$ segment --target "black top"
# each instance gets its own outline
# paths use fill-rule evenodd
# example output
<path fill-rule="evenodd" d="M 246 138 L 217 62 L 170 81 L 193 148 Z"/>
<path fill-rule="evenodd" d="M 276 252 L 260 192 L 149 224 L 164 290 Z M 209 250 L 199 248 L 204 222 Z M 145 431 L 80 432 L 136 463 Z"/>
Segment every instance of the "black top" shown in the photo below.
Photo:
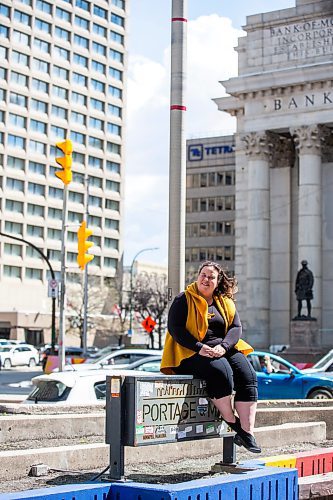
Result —
<path fill-rule="evenodd" d="M 174 340 L 184 347 L 194 351 L 199 352 L 204 343 L 212 347 L 220 345 L 227 351 L 234 347 L 240 338 L 242 332 L 242 328 L 238 313 L 236 310 L 234 320 L 224 337 L 225 327 L 225 322 L 215 303 L 208 308 L 208 330 L 202 342 L 198 341 L 186 328 L 188 312 L 188 307 L 186 297 L 184 291 L 174 299 L 169 311 L 168 322 L 168 330 Z"/>

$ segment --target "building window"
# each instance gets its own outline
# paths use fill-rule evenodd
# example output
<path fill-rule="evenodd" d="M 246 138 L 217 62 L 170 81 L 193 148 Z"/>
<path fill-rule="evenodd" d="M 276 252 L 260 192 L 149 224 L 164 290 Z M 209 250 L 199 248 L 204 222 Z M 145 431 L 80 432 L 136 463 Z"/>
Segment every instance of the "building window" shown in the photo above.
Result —
<path fill-rule="evenodd" d="M 93 23 L 93 30 L 94 34 L 96 34 L 102 37 L 106 38 L 107 34 L 107 29 L 99 24 Z"/>
<path fill-rule="evenodd" d="M 20 52 L 16 51 L 13 50 L 12 53 L 11 61 L 17 64 L 25 66 L 29 66 L 29 56 Z"/>
<path fill-rule="evenodd" d="M 62 127 L 52 125 L 51 128 L 51 133 L 52 137 L 65 140 L 66 135 L 66 130 Z"/>
<path fill-rule="evenodd" d="M 123 63 L 123 53 L 120 52 L 113 49 L 110 49 L 109 53 L 109 57 L 113 60 L 118 62 Z"/>
<path fill-rule="evenodd" d="M 108 113 L 111 115 L 121 118 L 122 112 L 122 108 L 121 108 L 118 106 L 111 104 L 109 104 L 108 107 Z"/>
<path fill-rule="evenodd" d="M 81 193 L 70 191 L 69 194 L 69 201 L 72 202 L 76 203 L 83 204 L 84 200 L 84 195 Z"/>
<path fill-rule="evenodd" d="M 88 226 L 92 226 L 101 228 L 102 222 L 102 221 L 101 217 L 89 215 L 88 218 Z"/>
<path fill-rule="evenodd" d="M 119 241 L 118 240 L 113 238 L 109 238 L 105 237 L 104 240 L 104 244 L 106 248 L 110 248 L 118 250 L 119 245 Z"/>
<path fill-rule="evenodd" d="M 107 151 L 115 154 L 120 155 L 121 148 L 119 144 L 116 144 L 111 142 L 107 142 Z"/>
<path fill-rule="evenodd" d="M 21 214 L 23 214 L 23 202 L 18 201 L 14 200 L 7 199 L 6 201 L 5 208 L 7 211 L 14 212 Z"/>
<path fill-rule="evenodd" d="M 82 9 L 87 11 L 88 12 L 90 11 L 89 2 L 85 0 L 76 0 L 75 3 L 76 7 L 78 7 Z"/>
<path fill-rule="evenodd" d="M 115 135 L 120 136 L 121 134 L 121 126 L 117 125 L 113 123 L 107 123 L 107 132 L 112 134 Z"/>
<path fill-rule="evenodd" d="M 101 169 L 103 168 L 103 159 L 94 157 L 93 156 L 89 156 L 88 159 L 88 165 L 91 167 Z"/>
<path fill-rule="evenodd" d="M 42 260 L 42 258 L 38 251 L 32 247 L 31 246 L 27 246 L 26 249 L 26 257 L 29 258 L 37 259 Z"/>
<path fill-rule="evenodd" d="M 13 126 L 19 128 L 26 128 L 26 118 L 12 113 L 9 113 L 9 123 Z"/>
<path fill-rule="evenodd" d="M 13 92 L 11 92 L 10 95 L 9 100 L 11 104 L 13 104 L 26 108 L 27 106 L 27 97 L 23 95 Z"/>
<path fill-rule="evenodd" d="M 96 5 L 94 5 L 93 12 L 93 14 L 100 17 L 107 20 L 108 16 L 107 10 L 104 9 Z"/>
<path fill-rule="evenodd" d="M 30 130 L 43 134 L 47 134 L 46 133 L 47 126 L 46 123 L 34 119 L 30 119 Z M 44 104 L 46 103 L 42 103 L 40 104 Z"/>
<path fill-rule="evenodd" d="M 59 8 L 61 7 L 56 7 L 56 16 L 64 21 L 71 23 L 71 14 L 67 11 L 63 9 Z"/>
<path fill-rule="evenodd" d="M 28 214 L 32 216 L 40 217 L 44 217 L 44 207 L 42 206 L 29 203 L 28 202 L 27 210 Z"/>
<path fill-rule="evenodd" d="M 53 78 L 54 77 L 61 79 L 68 80 L 69 72 L 67 69 L 54 65 L 52 71 Z"/>
<path fill-rule="evenodd" d="M 79 164 L 83 166 L 85 166 L 85 155 L 81 153 L 75 152 L 73 152 L 72 157 L 73 157 L 73 161 L 75 164 Z"/>
<path fill-rule="evenodd" d="M 97 42 L 93 42 L 92 45 L 92 49 L 94 52 L 103 56 L 106 56 L 106 46 L 103 45 Z"/>
<path fill-rule="evenodd" d="M 104 102 L 100 100 L 94 98 L 90 98 L 90 104 L 91 108 L 92 108 L 96 110 L 104 112 Z"/>
<path fill-rule="evenodd" d="M 70 137 L 72 141 L 77 143 L 80 144 L 84 145 L 86 140 L 86 136 L 84 134 L 77 132 L 71 132 Z"/>
<path fill-rule="evenodd" d="M 117 25 L 124 27 L 124 18 L 120 16 L 113 13 L 111 13 L 111 22 Z"/>
<path fill-rule="evenodd" d="M 89 127 L 92 128 L 94 128 L 103 131 L 103 127 L 104 123 L 102 120 L 92 117 L 89 120 Z"/>
<path fill-rule="evenodd" d="M 106 229 L 110 229 L 114 230 L 119 231 L 119 222 L 118 220 L 110 219 L 106 218 L 105 221 L 105 227 Z M 112 200 L 108 200 L 106 201 L 110 201 Z M 119 203 L 118 204 L 119 206 Z"/>
<path fill-rule="evenodd" d="M 57 26 L 56 25 L 54 33 L 56 37 L 64 41 L 70 41 L 70 33 L 69 31 L 64 29 Z"/>
<path fill-rule="evenodd" d="M 122 97 L 122 90 L 117 87 L 115 87 L 111 85 L 109 85 L 108 88 L 108 93 L 113 97 L 121 99 Z"/>
<path fill-rule="evenodd" d="M 35 38 L 33 43 L 34 47 L 35 48 L 40 51 L 49 54 L 50 52 L 50 43 L 47 42 L 39 39 L 40 38 Z"/>
<path fill-rule="evenodd" d="M 25 149 L 25 139 L 21 137 L 12 134 L 8 134 L 7 140 L 8 146 L 17 148 L 18 149 Z"/>
<path fill-rule="evenodd" d="M 28 223 L 27 228 L 27 235 L 34 237 L 42 238 L 43 236 L 43 227 L 38 226 L 34 225 L 29 225 Z"/>
<path fill-rule="evenodd" d="M 90 195 L 88 201 L 88 205 L 96 207 L 102 208 L 102 198 L 95 196 Z"/>
<path fill-rule="evenodd" d="M 117 44 L 123 45 L 124 43 L 124 36 L 112 30 L 110 32 L 110 39 L 114 42 L 119 43 Z"/>
<path fill-rule="evenodd" d="M 63 190 L 61 189 L 50 186 L 48 192 L 49 197 L 57 199 L 62 199 L 63 197 Z"/>
<path fill-rule="evenodd" d="M 89 31 L 89 22 L 88 20 L 76 15 L 75 18 L 75 25 L 79 26 L 81 28 Z"/>
<path fill-rule="evenodd" d="M 73 55 L 73 61 L 74 63 L 82 66 L 86 68 L 88 67 L 88 58 L 79 54 L 75 53 Z"/>
<path fill-rule="evenodd" d="M 43 21 L 39 19 L 35 19 L 35 28 L 40 31 L 43 31 L 44 33 L 51 34 L 51 24 L 47 22 Z"/>
<path fill-rule="evenodd" d="M 12 42 L 13 41 L 17 43 L 22 45 L 20 46 L 30 47 L 30 36 L 17 30 L 13 30 L 12 38 Z M 8 32 L 8 27 L 7 29 L 7 34 Z M 1 28 L 0 30 L 0 35 L 1 33 Z"/>
<path fill-rule="evenodd" d="M 21 278 L 21 268 L 16 266 L 4 265 L 4 276 L 14 278 Z"/>
<path fill-rule="evenodd" d="M 9 18 L 10 16 L 10 8 L 7 6 L 3 4 L 0 4 L 0 15 L 5 16 L 3 17 Z M 15 11 L 14 15 L 14 19 L 17 20 L 19 20 L 19 16 L 18 15 L 23 13 L 16 11 Z M 18 16 L 18 18 L 16 17 Z"/>
<path fill-rule="evenodd" d="M 120 183 L 115 181 L 107 180 L 106 181 L 106 190 L 114 191 L 119 193 L 120 191 Z"/>
<path fill-rule="evenodd" d="M 62 211 L 63 210 L 52 207 L 49 207 L 48 210 L 48 217 L 54 219 L 61 220 L 62 218 Z"/>
<path fill-rule="evenodd" d="M 106 169 L 111 172 L 113 172 L 119 174 L 120 174 L 120 164 L 115 162 L 109 161 L 107 161 L 106 164 Z"/>
<path fill-rule="evenodd" d="M 102 74 L 105 74 L 105 70 L 106 68 L 105 64 L 98 62 L 99 61 L 92 60 L 91 64 L 91 68 L 92 70 Z"/>
<path fill-rule="evenodd" d="M 56 85 L 53 85 L 52 88 L 52 95 L 58 98 L 66 100 L 68 99 L 68 90 L 64 88 L 60 87 Z"/>
<path fill-rule="evenodd" d="M 125 0 L 112 0 L 112 4 L 124 10 L 125 8 Z"/>
<path fill-rule="evenodd" d="M 9 36 L 9 28 L 6 26 L 0 24 L 0 37 L 3 38 L 7 38 L 8 40 Z"/>
<path fill-rule="evenodd" d="M 103 150 L 103 140 L 98 138 L 89 136 L 89 146 L 99 149 Z"/>
<path fill-rule="evenodd" d="M 33 153 L 37 153 L 39 154 L 46 155 L 46 144 L 43 143 L 39 141 L 31 140 L 29 142 L 29 151 Z"/>
<path fill-rule="evenodd" d="M 84 106 L 86 106 L 87 101 L 87 97 L 85 95 L 72 91 L 71 95 L 71 99 L 72 103 L 75 103 Z"/>
<path fill-rule="evenodd" d="M 20 245 L 13 244 L 9 243 L 5 243 L 4 248 L 4 252 L 5 254 L 13 256 L 22 257 L 22 246 Z"/>
<path fill-rule="evenodd" d="M 48 256 L 50 260 L 59 261 L 60 263 L 61 259 L 61 252 L 59 250 L 51 249 L 49 250 L 48 251 Z"/>
<path fill-rule="evenodd" d="M 76 124 L 85 125 L 86 123 L 86 117 L 84 114 L 73 111 L 72 110 L 71 116 L 71 120 L 75 122 Z"/>
<path fill-rule="evenodd" d="M 29 182 L 28 185 L 28 192 L 31 194 L 39 196 L 44 196 L 45 194 L 45 186 L 35 183 Z"/>
<path fill-rule="evenodd" d="M 50 67 L 49 63 L 39 59 L 34 58 L 33 61 L 33 68 L 37 71 L 49 74 L 49 71 Z"/>
<path fill-rule="evenodd" d="M 123 77 L 123 75 L 122 71 L 119 70 L 112 67 L 109 67 L 109 76 L 114 79 L 117 80 L 122 81 Z M 110 93 L 110 88 L 109 91 Z"/>
<path fill-rule="evenodd" d="M 8 167 L 19 170 L 24 170 L 25 164 L 25 163 L 24 159 L 17 158 L 12 156 L 7 156 L 7 167 Z"/>
<path fill-rule="evenodd" d="M 88 50 L 89 48 L 89 39 L 86 38 L 79 35 L 74 35 L 74 44 L 79 46 Z"/>
<path fill-rule="evenodd" d="M 49 85 L 48 83 L 38 79 L 34 78 L 32 80 L 32 88 L 38 92 L 39 92 L 47 94 L 49 93 Z"/>
<path fill-rule="evenodd" d="M 32 109 L 41 113 L 47 113 L 47 103 L 44 102 L 36 99 L 31 99 L 30 104 L 31 109 Z M 39 122 L 37 123 L 41 123 L 43 122 Z M 42 124 L 44 125 L 46 126 L 46 124 Z M 45 133 L 47 132 L 42 132 Z M 45 131 L 46 129 L 45 127 Z"/>
<path fill-rule="evenodd" d="M 95 187 L 98 188 L 102 188 L 102 178 L 93 176 L 89 176 L 89 186 Z"/>
<path fill-rule="evenodd" d="M 42 270 L 33 268 L 29 268 L 27 267 L 25 271 L 25 278 L 28 279 L 34 280 L 38 280 L 42 281 Z"/>
<path fill-rule="evenodd" d="M 36 174 L 45 176 L 45 166 L 44 164 L 33 161 L 29 161 L 28 166 L 28 170 L 33 173 Z"/>
<path fill-rule="evenodd" d="M 72 84 L 75 84 L 86 87 L 87 85 L 87 77 L 79 73 L 73 72 L 72 75 Z"/>
<path fill-rule="evenodd" d="M 95 79 L 91 79 L 90 81 L 92 89 L 98 92 L 104 93 L 105 91 L 105 85 L 104 83 L 100 81 Z"/>
<path fill-rule="evenodd" d="M 108 257 L 104 257 L 104 266 L 116 270 L 117 266 L 117 259 Z"/>
<path fill-rule="evenodd" d="M 14 71 L 11 71 L 11 75 L 10 79 L 12 83 L 22 86 L 27 87 L 28 85 L 28 77 L 25 75 L 18 73 Z"/>
<path fill-rule="evenodd" d="M 60 107 L 61 106 L 52 105 L 51 112 L 52 115 L 58 118 L 60 118 L 66 120 L 67 118 L 67 109 Z"/>
<path fill-rule="evenodd" d="M 47 235 L 48 239 L 60 241 L 61 239 L 61 234 L 62 234 L 61 230 L 52 228 L 49 228 L 47 232 Z"/>
<path fill-rule="evenodd" d="M 35 3 L 36 8 L 46 13 L 51 15 L 52 13 L 52 5 L 49 3 L 43 0 L 36 0 L 36 5 Z"/>
<path fill-rule="evenodd" d="M 69 211 L 68 214 L 68 218 L 69 222 L 76 223 L 80 223 L 84 217 L 83 214 L 74 212 L 73 211 Z"/>
<path fill-rule="evenodd" d="M 23 232 L 23 224 L 13 222 L 9 221 L 6 221 L 5 224 L 5 232 L 10 234 L 22 236 Z"/>
<path fill-rule="evenodd" d="M 105 200 L 105 208 L 107 208 L 109 210 L 116 210 L 116 212 L 119 212 L 119 201 L 113 200 Z"/>
<path fill-rule="evenodd" d="M 57 46 L 54 46 L 53 51 L 54 56 L 60 58 L 65 59 L 63 60 L 69 61 L 70 57 L 70 51 L 61 47 Z"/>

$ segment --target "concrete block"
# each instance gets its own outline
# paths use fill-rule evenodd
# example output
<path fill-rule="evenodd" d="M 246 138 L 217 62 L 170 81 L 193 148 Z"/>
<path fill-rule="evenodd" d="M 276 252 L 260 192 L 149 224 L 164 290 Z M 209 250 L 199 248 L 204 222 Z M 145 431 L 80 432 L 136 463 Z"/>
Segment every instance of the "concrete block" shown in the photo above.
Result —
<path fill-rule="evenodd" d="M 329 472 L 331 473 L 319 474 L 321 475 L 303 477 L 298 479 L 299 491 L 299 500 L 306 500 L 310 498 L 331 498 L 333 495 L 333 472 Z"/>

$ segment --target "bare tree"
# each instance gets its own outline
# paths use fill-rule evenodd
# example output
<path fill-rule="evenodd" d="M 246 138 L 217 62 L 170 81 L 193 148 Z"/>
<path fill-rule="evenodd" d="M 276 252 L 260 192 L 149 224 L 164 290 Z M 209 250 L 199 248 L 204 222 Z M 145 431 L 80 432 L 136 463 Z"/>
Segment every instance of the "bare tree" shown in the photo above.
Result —
<path fill-rule="evenodd" d="M 166 322 L 168 301 L 167 294 L 167 277 L 165 274 L 161 275 L 156 273 L 149 274 L 144 272 L 139 274 L 135 279 L 135 285 L 133 289 L 133 307 L 135 312 L 143 319 L 150 315 L 156 323 L 156 326 L 150 335 L 150 340 L 151 348 L 155 347 L 154 331 L 156 331 L 158 339 L 158 348 L 162 349 L 162 338 L 166 328 Z"/>

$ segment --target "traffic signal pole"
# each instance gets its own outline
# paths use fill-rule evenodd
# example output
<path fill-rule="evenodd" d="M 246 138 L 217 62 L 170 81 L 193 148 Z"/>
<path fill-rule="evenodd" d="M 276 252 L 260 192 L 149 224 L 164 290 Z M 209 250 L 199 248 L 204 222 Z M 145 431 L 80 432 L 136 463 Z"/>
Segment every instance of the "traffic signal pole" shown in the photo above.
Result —
<path fill-rule="evenodd" d="M 59 318 L 59 349 L 58 353 L 59 359 L 59 371 L 63 371 L 65 364 L 65 326 L 66 328 L 65 319 L 66 291 L 66 253 L 67 231 L 67 216 L 68 194 L 68 187 L 65 183 L 63 191 L 63 201 L 62 224 L 61 252 L 61 268 L 60 291 L 60 305 L 59 309 L 60 313 Z"/>
<path fill-rule="evenodd" d="M 82 339 L 83 355 L 86 356 L 87 350 L 87 327 L 88 305 L 88 266 L 86 265 L 84 269 L 84 282 L 83 305 L 84 309 L 83 314 L 83 326 Z M 88 220 L 89 212 L 88 208 L 89 204 L 89 177 L 87 174 L 85 177 L 86 188 L 85 203 L 85 219 L 88 225 Z"/>

